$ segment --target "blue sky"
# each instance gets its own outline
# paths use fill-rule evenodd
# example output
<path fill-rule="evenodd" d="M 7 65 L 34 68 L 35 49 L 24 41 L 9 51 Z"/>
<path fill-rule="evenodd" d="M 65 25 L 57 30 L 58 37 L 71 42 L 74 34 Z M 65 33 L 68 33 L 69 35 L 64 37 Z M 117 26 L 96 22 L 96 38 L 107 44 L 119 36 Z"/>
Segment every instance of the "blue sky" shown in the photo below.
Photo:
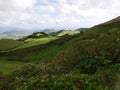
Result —
<path fill-rule="evenodd" d="M 116 17 L 120 15 L 120 9 L 119 11 L 120 5 L 119 0 L 0 0 L 0 26 L 3 27 L 15 27 L 25 29 L 44 29 L 48 28 L 59 29 L 74 29 L 82 27 L 90 27 L 95 25 L 106 21 Z"/>

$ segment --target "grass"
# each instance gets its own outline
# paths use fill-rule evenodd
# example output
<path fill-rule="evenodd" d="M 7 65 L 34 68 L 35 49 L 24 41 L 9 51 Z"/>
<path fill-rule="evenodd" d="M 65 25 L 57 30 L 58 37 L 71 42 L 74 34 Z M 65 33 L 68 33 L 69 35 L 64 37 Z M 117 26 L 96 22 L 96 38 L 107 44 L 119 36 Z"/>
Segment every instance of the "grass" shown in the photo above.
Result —
<path fill-rule="evenodd" d="M 44 44 L 56 39 L 58 38 L 56 37 L 46 37 L 42 38 L 30 38 L 24 41 L 26 42 L 24 44 L 19 46 L 20 47 L 14 48 L 16 49 L 27 48 L 28 47 L 35 46 L 40 44 Z"/>
<path fill-rule="evenodd" d="M 32 53 L 25 55 L 25 60 L 29 60 L 30 62 L 28 63 L 42 63 L 46 62 L 44 63 L 52 61 L 56 54 L 65 49 L 71 45 L 72 45 L 81 39 L 79 38 L 75 38 L 71 40 L 62 45 L 54 45 L 50 47 L 49 47 L 37 52 L 38 53 L 33 54 L 35 53 Z M 4 58 L 1 57 L 0 60 L 0 72 L 3 72 L 3 74 L 8 74 L 17 69 L 18 68 L 22 67 L 23 65 L 27 64 L 27 63 L 16 61 L 8 61 Z M 27 39 L 26 41 L 30 42 L 29 43 L 33 41 L 33 39 Z M 46 38 L 42 39 L 43 40 L 47 40 L 45 39 L 49 40 Z M 39 40 L 37 40 L 36 38 L 36 42 L 41 41 Z M 50 37 L 53 39 L 56 39 L 52 37 Z"/>
<path fill-rule="evenodd" d="M 120 30 L 120 25 L 119 24 L 120 22 L 115 22 L 117 23 L 114 23 L 106 25 L 98 25 L 91 28 L 85 31 L 87 35 L 88 34 L 94 35 L 92 34 L 97 35 L 101 35 L 107 33 L 109 31 L 116 30 Z"/>
<path fill-rule="evenodd" d="M 0 51 L 2 51 L 12 49 L 24 43 L 16 40 L 10 39 L 1 39 L 0 42 Z"/>
<path fill-rule="evenodd" d="M 58 36 L 62 36 L 66 34 L 71 35 L 77 34 L 81 32 L 79 31 L 75 31 L 67 30 L 63 30 L 65 31 L 62 31 L 56 35 Z"/>
<path fill-rule="evenodd" d="M 25 59 L 29 60 L 31 62 L 35 63 L 48 62 L 52 61 L 52 60 L 56 55 L 56 54 L 70 46 L 74 44 L 76 44 L 74 43 L 80 40 L 79 36 L 78 38 L 73 39 L 62 45 L 56 45 L 45 49 L 41 51 L 34 54 L 33 53 L 26 56 Z"/>
<path fill-rule="evenodd" d="M 4 59 L 6 58 L 1 58 L 0 56 L 0 72 L 2 72 L 4 74 L 8 74 L 15 70 L 16 70 L 26 64 L 26 63 L 15 61 L 8 61 Z"/>
<path fill-rule="evenodd" d="M 38 63 L 46 62 L 50 62 L 57 53 L 63 49 L 63 45 L 62 47 L 57 46 L 53 46 L 53 47 L 48 48 L 41 51 L 35 54 L 30 55 L 32 54 L 30 54 L 25 57 L 25 58 L 31 62 Z"/>

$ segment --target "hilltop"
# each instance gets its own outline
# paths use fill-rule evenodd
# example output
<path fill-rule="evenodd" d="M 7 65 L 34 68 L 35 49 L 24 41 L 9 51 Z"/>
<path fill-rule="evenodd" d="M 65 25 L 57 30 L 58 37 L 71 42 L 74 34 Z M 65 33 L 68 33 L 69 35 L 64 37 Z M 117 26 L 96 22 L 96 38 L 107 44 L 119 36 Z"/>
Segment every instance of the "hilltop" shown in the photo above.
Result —
<path fill-rule="evenodd" d="M 57 32 L 56 31 L 55 36 L 59 36 L 70 35 L 74 35 L 80 33 L 80 31 L 74 30 L 61 30 Z"/>
<path fill-rule="evenodd" d="M 120 22 L 120 16 L 117 17 L 111 20 L 101 24 L 105 25 L 115 23 Z"/>
<path fill-rule="evenodd" d="M 119 30 L 120 28 L 120 21 L 118 16 L 117 18 L 115 18 L 111 20 L 104 23 L 102 23 L 91 28 L 86 31 L 86 34 L 89 34 L 97 36 L 101 36 L 109 31 L 115 30 Z"/>

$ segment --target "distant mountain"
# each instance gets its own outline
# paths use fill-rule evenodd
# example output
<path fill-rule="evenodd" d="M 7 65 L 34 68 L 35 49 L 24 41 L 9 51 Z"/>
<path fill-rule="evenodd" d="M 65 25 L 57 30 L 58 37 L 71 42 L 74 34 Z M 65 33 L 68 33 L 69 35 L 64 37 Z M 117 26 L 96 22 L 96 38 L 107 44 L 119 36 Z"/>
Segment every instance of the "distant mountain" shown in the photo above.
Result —
<path fill-rule="evenodd" d="M 89 29 L 90 28 L 77 28 L 79 29 L 75 29 L 81 31 Z"/>
<path fill-rule="evenodd" d="M 31 34 L 33 32 L 21 30 L 9 30 L 1 33 L 0 34 L 0 38 L 5 38 L 18 39 L 26 36 Z"/>
<path fill-rule="evenodd" d="M 34 33 L 26 37 L 31 38 L 40 38 L 50 36 L 44 32 L 34 32 Z"/>
<path fill-rule="evenodd" d="M 58 30 L 50 29 L 45 29 L 40 32 L 46 32 L 44 33 L 50 34 L 57 31 Z"/>
<path fill-rule="evenodd" d="M 18 30 L 18 28 L 10 27 L 6 27 L 0 26 L 0 33 L 2 33 L 8 31 L 14 30 Z"/>

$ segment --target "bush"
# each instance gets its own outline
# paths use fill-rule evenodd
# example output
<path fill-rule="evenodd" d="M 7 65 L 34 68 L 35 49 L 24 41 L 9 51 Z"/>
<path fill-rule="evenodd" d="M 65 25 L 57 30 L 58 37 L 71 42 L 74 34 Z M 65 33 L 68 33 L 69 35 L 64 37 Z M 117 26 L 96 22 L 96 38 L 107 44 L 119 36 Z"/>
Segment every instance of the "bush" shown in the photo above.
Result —
<path fill-rule="evenodd" d="M 94 74 L 97 70 L 99 68 L 96 60 L 92 59 L 88 59 L 90 58 L 83 60 L 81 64 L 80 65 L 80 69 L 82 73 L 89 74 Z"/>

